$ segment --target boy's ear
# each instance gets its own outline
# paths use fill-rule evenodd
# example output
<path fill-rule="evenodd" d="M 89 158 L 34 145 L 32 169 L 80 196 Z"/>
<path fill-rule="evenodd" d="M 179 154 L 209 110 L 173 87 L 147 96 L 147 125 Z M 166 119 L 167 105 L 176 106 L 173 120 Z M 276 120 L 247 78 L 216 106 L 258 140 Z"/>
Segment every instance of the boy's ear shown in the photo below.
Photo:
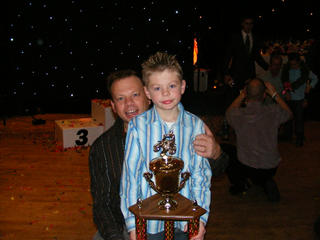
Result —
<path fill-rule="evenodd" d="M 147 88 L 148 87 L 144 86 L 144 90 L 146 95 L 148 99 L 151 99 L 151 97 L 150 93 Z"/>
<path fill-rule="evenodd" d="M 186 81 L 184 80 L 182 80 L 181 85 L 181 93 L 182 95 L 185 91 L 186 85 Z"/>

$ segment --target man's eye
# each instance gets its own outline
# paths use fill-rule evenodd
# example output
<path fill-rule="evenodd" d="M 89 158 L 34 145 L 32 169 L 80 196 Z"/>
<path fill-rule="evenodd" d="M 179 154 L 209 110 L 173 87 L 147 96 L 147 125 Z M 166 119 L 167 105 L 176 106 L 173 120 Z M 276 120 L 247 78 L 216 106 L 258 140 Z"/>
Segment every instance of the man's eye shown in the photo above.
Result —
<path fill-rule="evenodd" d="M 134 93 L 133 96 L 136 97 L 141 95 L 138 93 Z"/>
<path fill-rule="evenodd" d="M 119 97 L 118 96 L 117 101 L 121 101 L 125 98 L 122 97 Z"/>

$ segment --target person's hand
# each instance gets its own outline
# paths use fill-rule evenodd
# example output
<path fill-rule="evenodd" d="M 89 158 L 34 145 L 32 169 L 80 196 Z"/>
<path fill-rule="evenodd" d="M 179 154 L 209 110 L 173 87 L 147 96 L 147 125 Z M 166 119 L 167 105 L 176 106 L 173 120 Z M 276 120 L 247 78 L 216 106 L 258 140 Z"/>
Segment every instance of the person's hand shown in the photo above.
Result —
<path fill-rule="evenodd" d="M 309 78 L 306 83 L 305 94 L 309 94 L 312 87 L 311 86 Z"/>
<path fill-rule="evenodd" d="M 136 231 L 134 230 L 132 231 L 130 231 L 129 234 L 130 240 L 136 240 Z"/>
<path fill-rule="evenodd" d="M 246 87 L 241 90 L 240 91 L 239 96 L 241 99 L 245 99 L 247 94 Z"/>
<path fill-rule="evenodd" d="M 308 104 L 308 100 L 304 99 L 303 104 L 303 108 L 307 108 Z"/>
<path fill-rule="evenodd" d="M 216 159 L 220 156 L 221 152 L 220 144 L 216 141 L 214 136 L 209 128 L 206 124 L 204 124 L 205 132 L 205 134 L 203 134 L 197 135 L 193 143 L 194 148 L 197 154 L 205 158 Z"/>
<path fill-rule="evenodd" d="M 266 93 L 270 95 L 271 96 L 272 96 L 276 93 L 276 89 L 275 88 L 271 83 L 266 81 L 265 83 L 264 81 L 266 88 Z"/>
<path fill-rule="evenodd" d="M 190 240 L 203 240 L 204 238 L 204 236 L 206 232 L 205 228 L 204 223 L 200 221 L 199 226 L 199 231 L 197 235 L 192 237 Z M 187 223 L 184 227 L 184 232 L 187 232 L 188 230 Z"/>
<path fill-rule="evenodd" d="M 225 75 L 224 78 L 225 85 L 226 84 L 231 87 L 233 87 L 233 82 L 234 82 L 232 77 L 230 75 Z"/>
<path fill-rule="evenodd" d="M 285 97 L 286 101 L 290 101 L 291 100 L 291 96 L 290 93 L 287 92 L 285 95 Z"/>

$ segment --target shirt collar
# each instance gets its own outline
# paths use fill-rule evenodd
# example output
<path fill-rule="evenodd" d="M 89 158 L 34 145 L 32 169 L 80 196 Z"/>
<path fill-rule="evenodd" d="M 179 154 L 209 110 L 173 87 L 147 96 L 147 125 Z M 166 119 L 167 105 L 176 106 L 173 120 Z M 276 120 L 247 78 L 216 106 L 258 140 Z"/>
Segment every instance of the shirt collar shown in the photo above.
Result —
<path fill-rule="evenodd" d="M 264 104 L 262 103 L 264 102 L 259 101 L 251 101 L 247 102 L 247 107 L 258 107 Z"/>
<path fill-rule="evenodd" d="M 164 122 L 161 118 L 154 105 L 151 110 L 151 122 L 153 123 L 158 122 L 162 123 Z M 182 104 L 180 102 L 178 105 L 179 110 L 179 114 L 176 122 L 180 122 L 184 127 L 186 124 L 184 116 L 184 108 Z"/>
<path fill-rule="evenodd" d="M 241 33 L 242 33 L 242 37 L 245 39 L 247 34 L 248 36 L 249 34 L 250 39 L 252 36 L 251 35 L 251 31 L 250 33 L 246 33 L 246 32 L 242 30 Z"/>

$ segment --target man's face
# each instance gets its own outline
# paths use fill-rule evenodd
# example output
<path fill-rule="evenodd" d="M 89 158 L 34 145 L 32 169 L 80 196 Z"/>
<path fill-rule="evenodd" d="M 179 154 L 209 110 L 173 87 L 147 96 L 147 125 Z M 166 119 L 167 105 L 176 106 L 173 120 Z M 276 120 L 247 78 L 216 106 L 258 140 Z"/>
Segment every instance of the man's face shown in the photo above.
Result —
<path fill-rule="evenodd" d="M 293 69 L 299 69 L 300 65 L 299 61 L 294 60 L 290 60 L 292 61 L 289 61 L 290 68 Z"/>
<path fill-rule="evenodd" d="M 275 59 L 277 58 L 273 59 L 271 64 L 270 65 L 270 71 L 273 75 L 277 75 L 279 74 L 281 69 L 282 63 L 280 59 Z"/>
<path fill-rule="evenodd" d="M 242 23 L 241 25 L 244 32 L 249 33 L 252 31 L 253 25 L 253 19 L 247 18 L 249 19 L 245 19 Z"/>
<path fill-rule="evenodd" d="M 124 121 L 125 125 L 127 125 L 131 118 L 142 113 L 148 109 L 150 101 L 147 98 L 144 92 L 143 86 L 139 78 L 135 76 L 132 76 L 117 80 L 113 83 L 111 87 L 112 99 L 111 103 L 113 111 Z"/>

